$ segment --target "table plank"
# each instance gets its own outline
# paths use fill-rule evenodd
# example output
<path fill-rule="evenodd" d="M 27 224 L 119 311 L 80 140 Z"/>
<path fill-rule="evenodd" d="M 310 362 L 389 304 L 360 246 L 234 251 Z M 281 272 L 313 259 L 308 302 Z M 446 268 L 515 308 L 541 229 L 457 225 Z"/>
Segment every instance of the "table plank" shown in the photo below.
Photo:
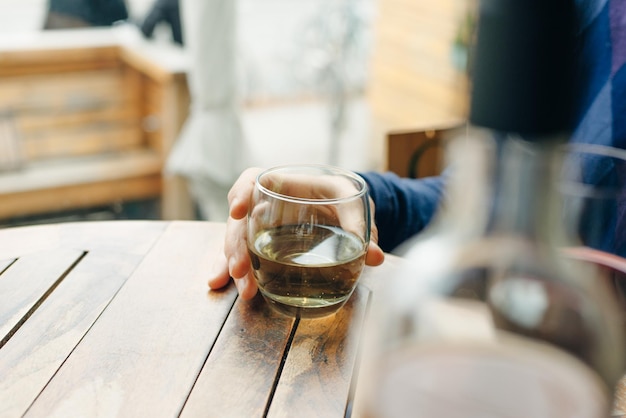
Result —
<path fill-rule="evenodd" d="M 611 416 L 617 417 L 621 417 L 626 416 L 626 375 L 618 383 L 615 391 L 614 408 L 613 415 Z"/>
<path fill-rule="evenodd" d="M 21 227 L 7 228 L 0 230 L 2 237 L 0 241 L 0 257 L 4 259 L 7 258 L 17 258 L 24 255 L 53 249 L 58 247 L 58 233 L 60 229 L 60 223 L 53 225 L 42 225 Z"/>
<path fill-rule="evenodd" d="M 9 259 L 0 260 L 0 274 L 16 260 L 13 258 L 11 258 Z"/>
<path fill-rule="evenodd" d="M 233 285 L 223 292 L 208 292 L 206 284 L 207 273 L 222 244 L 225 225 L 193 222 L 178 222 L 170 224 L 151 250 L 31 407 L 24 416 L 176 416 L 180 411 L 236 297 Z"/>
<path fill-rule="evenodd" d="M 30 312 L 37 306 L 72 267 L 83 255 L 83 251 L 71 249 L 59 249 L 51 252 L 39 252 L 21 257 L 2 273 L 0 283 L 0 348 L 6 343 L 14 332 L 27 318 Z"/>
<path fill-rule="evenodd" d="M 1 350 L 0 365 L 0 416 L 21 416 L 45 386 L 92 325 L 141 260 L 143 256 L 99 251 L 95 250 L 87 254 L 6 344 Z"/>
<path fill-rule="evenodd" d="M 88 251 L 93 249 L 97 249 L 135 254 L 145 254 L 154 243 L 150 237 L 155 233 L 159 233 L 167 227 L 167 222 L 151 221 L 102 221 L 98 222 L 74 222 L 7 228 L 1 230 L 0 259 L 16 258 L 32 253 L 52 250 L 56 248 L 71 248 Z"/>
<path fill-rule="evenodd" d="M 237 301 L 203 369 L 184 409 L 181 417 L 191 417 L 212 415 L 222 417 L 262 417 L 274 386 L 274 382 L 279 372 L 283 355 L 291 335 L 295 320 L 273 311 L 258 294 L 252 302 Z"/>
<path fill-rule="evenodd" d="M 344 417 L 357 358 L 359 338 L 365 319 L 370 291 L 363 286 L 359 286 L 347 304 L 333 316 L 317 319 L 301 320 L 299 324 L 268 414 L 270 418 L 279 417 Z"/>

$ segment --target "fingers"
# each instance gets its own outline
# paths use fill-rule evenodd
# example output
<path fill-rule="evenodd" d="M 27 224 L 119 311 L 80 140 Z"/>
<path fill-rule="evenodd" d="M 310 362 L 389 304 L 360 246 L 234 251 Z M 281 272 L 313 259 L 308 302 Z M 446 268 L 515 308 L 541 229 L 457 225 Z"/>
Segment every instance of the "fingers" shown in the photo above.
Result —
<path fill-rule="evenodd" d="M 239 295 L 243 300 L 249 300 L 253 298 L 256 294 L 258 289 L 256 283 L 253 276 L 250 271 L 247 275 L 239 279 L 234 279 L 236 287 L 237 287 Z"/>
<path fill-rule="evenodd" d="M 261 169 L 257 168 L 249 168 L 243 172 L 230 189 L 228 196 L 230 217 L 227 222 L 223 254 L 216 260 L 212 272 L 209 276 L 208 284 L 211 289 L 217 289 L 222 288 L 228 284 L 232 277 L 241 298 L 245 300 L 253 298 L 257 291 L 257 286 L 252 274 L 249 256 L 247 251 L 246 232 L 247 215 L 250 197 L 253 191 L 256 178 Z"/>
<path fill-rule="evenodd" d="M 253 299 L 257 291 L 257 286 L 252 274 L 251 266 L 246 243 L 246 218 L 240 219 L 235 219 L 230 217 L 227 222 L 225 243 L 223 255 L 218 258 L 213 272 L 209 278 L 208 286 L 212 289 L 216 289 L 221 288 L 227 285 L 232 277 L 238 290 L 240 297 L 245 300 Z"/>
<path fill-rule="evenodd" d="M 230 279 L 227 260 L 222 252 L 218 257 L 214 264 L 212 272 L 209 275 L 208 285 L 210 289 L 219 289 L 226 286 Z"/>
<path fill-rule="evenodd" d="M 227 220 L 226 240 L 225 238 L 224 252 L 225 256 L 228 261 L 228 270 L 232 278 L 239 279 L 245 277 L 250 270 L 251 266 L 247 248 L 247 239 L 246 235 L 247 223 L 247 219 L 233 219 L 232 217 Z"/>
<path fill-rule="evenodd" d="M 232 277 L 242 299 L 248 300 L 254 297 L 258 289 L 253 274 L 247 247 L 247 217 L 250 199 L 254 189 L 256 178 L 261 171 L 261 168 L 249 168 L 242 173 L 229 192 L 228 196 L 230 215 L 227 223 L 223 255 L 216 260 L 213 270 L 209 277 L 208 284 L 211 289 L 218 289 L 227 285 Z M 374 266 L 382 264 L 384 260 L 384 253 L 377 244 L 378 238 L 378 231 L 373 221 L 374 217 L 374 204 L 370 198 L 371 213 L 371 238 L 365 261 L 367 265 Z"/>
<path fill-rule="evenodd" d="M 228 282 L 231 277 L 236 280 L 243 279 L 247 277 L 251 270 L 251 265 L 247 250 L 246 239 L 246 219 L 237 220 L 230 217 L 227 222 L 223 254 L 217 259 L 211 276 L 209 280 L 209 286 L 213 289 L 224 287 Z"/>
<path fill-rule="evenodd" d="M 210 274 L 208 282 L 209 288 L 213 290 L 219 289 L 225 287 L 229 282 L 231 278 L 229 271 L 227 260 L 223 255 L 216 262 L 213 272 Z M 236 287 L 240 296 L 244 300 L 250 300 L 257 294 L 257 285 L 250 271 L 241 278 L 233 279 Z"/>
<path fill-rule="evenodd" d="M 371 198 L 369 198 L 371 217 L 371 224 L 370 241 L 365 261 L 366 265 L 373 266 L 378 266 L 384 262 L 384 253 L 377 243 L 378 241 L 378 230 L 376 225 L 374 221 L 375 217 L 375 206 L 374 202 Z"/>
<path fill-rule="evenodd" d="M 366 256 L 365 261 L 366 265 L 372 266 L 376 266 L 381 265 L 384 261 L 385 255 L 381 248 L 374 242 L 370 242 Z"/>
<path fill-rule="evenodd" d="M 229 273 L 228 264 L 226 258 L 222 256 L 217 260 L 212 273 L 210 274 L 208 282 L 209 288 L 213 290 L 219 289 L 225 287 L 229 282 L 231 278 Z M 253 298 L 257 292 L 257 286 L 250 272 L 240 278 L 233 279 L 236 287 L 240 296 L 243 300 L 248 300 Z"/>
<path fill-rule="evenodd" d="M 252 275 L 250 259 L 248 254 L 246 232 L 247 218 L 235 219 L 231 217 L 227 222 L 227 231 L 224 251 L 226 259 L 228 260 L 228 268 L 229 274 L 234 280 L 241 298 L 245 300 L 251 299 L 256 294 L 257 288 L 256 283 Z"/>
<path fill-rule="evenodd" d="M 228 194 L 228 198 L 230 210 L 230 216 L 234 219 L 242 219 L 247 215 L 250 197 L 253 191 L 257 175 L 262 171 L 260 168 L 249 168 L 244 171 L 233 185 Z"/>

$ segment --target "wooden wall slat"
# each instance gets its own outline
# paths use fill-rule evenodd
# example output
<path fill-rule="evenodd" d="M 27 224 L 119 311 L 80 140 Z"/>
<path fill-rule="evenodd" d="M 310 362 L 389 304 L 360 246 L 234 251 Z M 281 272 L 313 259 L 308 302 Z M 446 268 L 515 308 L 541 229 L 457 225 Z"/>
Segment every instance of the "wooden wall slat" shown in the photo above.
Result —
<path fill-rule="evenodd" d="M 144 123 L 146 124 L 144 133 L 146 141 L 152 147 L 156 149 L 162 149 L 161 143 L 163 139 L 163 134 L 162 127 L 163 122 L 162 118 L 163 110 L 163 92 L 155 81 L 149 79 L 144 77 L 143 104 L 143 113 Z"/>
<path fill-rule="evenodd" d="M 163 202 L 160 206 L 168 219 L 191 219 L 195 217 L 189 196 L 180 178 L 163 178 L 162 167 L 187 113 L 188 99 L 185 74 L 178 66 L 172 67 L 150 55 L 119 45 L 97 43 L 87 47 L 63 47 L 28 45 L 22 49 L 0 51 L 0 109 L 7 126 L 16 126 L 15 134 L 0 136 L 0 149 L 16 151 L 0 159 L 0 195 L 11 204 L 0 207 L 0 217 L 7 218 L 46 213 L 60 209 L 79 209 L 94 204 L 112 204 L 125 200 L 134 200 L 161 195 Z M 103 171 L 97 159 L 90 165 L 85 158 L 117 156 L 122 167 L 127 163 L 125 156 L 135 152 L 152 153 L 158 166 L 151 166 L 150 171 L 137 175 L 134 170 L 122 169 L 111 175 L 111 164 Z M 69 177 L 55 172 L 61 163 L 73 172 Z M 54 193 L 59 195 L 60 203 L 54 200 Z M 93 191 L 100 191 L 102 195 L 96 196 Z M 80 202 L 74 208 L 70 202 Z M 87 178 L 98 184 L 89 184 Z M 52 174 L 52 182 L 46 174 Z M 116 187 L 122 192 L 114 193 Z M 84 195 L 93 196 L 87 200 Z"/>
<path fill-rule="evenodd" d="M 69 159 L 59 159 L 53 162 L 36 164 L 32 164 L 16 172 L 9 172 L 0 177 L 0 190 L 7 194 L 31 191 L 47 188 L 52 188 L 83 184 L 102 181 L 115 180 L 156 174 L 160 174 L 161 164 L 161 157 L 152 151 L 133 151 L 120 155 L 89 157 Z"/>
<path fill-rule="evenodd" d="M 109 123 L 105 122 L 95 123 L 90 126 L 85 125 L 67 129 L 57 129 L 52 132 L 41 131 L 42 137 L 34 135 L 23 137 L 21 146 L 23 158 L 33 163 L 42 160 L 53 158 L 80 157 L 80 156 L 99 155 L 129 151 L 139 149 L 143 143 L 142 130 L 138 120 L 130 120 L 123 122 Z"/>
<path fill-rule="evenodd" d="M 0 76 L 12 76 L 30 74 L 50 74 L 68 72 L 73 72 L 77 70 L 83 70 L 106 69 L 118 66 L 120 62 L 119 46 L 106 46 L 104 47 L 91 47 L 64 49 L 37 49 L 6 51 L 0 52 Z"/>
<path fill-rule="evenodd" d="M 47 213 L 108 205 L 118 202 L 123 202 L 160 197 L 162 190 L 162 184 L 163 180 L 159 173 L 140 177 L 103 181 L 98 182 L 87 185 L 79 184 L 53 188 L 49 188 L 6 195 L 6 204 L 0 205 L 0 217 L 7 218 L 18 215 L 22 216 L 33 215 L 41 212 L 41 208 L 45 208 Z"/>
<path fill-rule="evenodd" d="M 96 108 L 101 102 L 118 103 L 125 94 L 121 78 L 121 72 L 119 68 L 94 71 L 76 71 L 71 74 L 39 74 L 0 78 L 0 107 L 12 109 L 18 112 L 31 111 L 52 111 L 56 108 L 65 108 L 75 110 L 79 110 Z"/>
<path fill-rule="evenodd" d="M 47 112 L 33 113 L 27 113 L 15 116 L 23 139 L 29 136 L 40 136 L 42 132 L 52 129 L 77 129 L 81 128 L 85 129 L 84 124 L 88 126 L 92 124 L 126 124 L 130 122 L 136 122 L 140 117 L 139 104 L 135 101 L 124 101 L 116 101 L 106 103 L 102 102 L 102 106 L 96 109 L 88 109 L 76 111 L 69 111 L 62 109 L 51 109 Z"/>
<path fill-rule="evenodd" d="M 455 0 L 422 1 L 406 0 L 379 0 L 374 27 L 374 45 L 370 63 L 371 76 L 368 88 L 368 101 L 372 108 L 376 125 L 385 134 L 394 130 L 440 124 L 446 121 L 464 119 L 467 109 L 467 81 L 464 73 L 453 66 L 452 45 L 458 25 L 465 9 L 471 7 L 471 2 L 459 2 Z"/>
<path fill-rule="evenodd" d="M 70 75 L 66 74 L 30 75 L 0 79 L 0 109 L 4 109 L 13 120 L 20 142 L 24 163 L 41 159 L 94 154 L 138 148 L 143 144 L 142 111 L 140 104 L 140 75 L 134 75 L 127 67 L 96 71 L 78 71 Z"/>
<path fill-rule="evenodd" d="M 197 224 L 181 222 L 169 226 L 81 342 L 76 348 L 25 415 L 26 417 L 53 416 L 92 416 L 93 412 L 104 406 L 111 416 L 177 416 L 183 405 L 236 297 L 236 290 L 233 285 L 223 292 L 209 292 L 206 283 L 207 274 L 220 250 L 222 239 L 192 232 L 197 230 Z M 124 321 L 124 328 L 118 325 Z"/>

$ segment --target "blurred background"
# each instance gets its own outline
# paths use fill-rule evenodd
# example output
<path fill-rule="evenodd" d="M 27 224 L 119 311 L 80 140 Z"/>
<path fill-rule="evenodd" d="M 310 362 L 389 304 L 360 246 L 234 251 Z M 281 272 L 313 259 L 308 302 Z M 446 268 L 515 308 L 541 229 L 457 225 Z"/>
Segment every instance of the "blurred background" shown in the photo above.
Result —
<path fill-rule="evenodd" d="M 358 171 L 390 169 L 387 138 L 391 132 L 445 127 L 465 119 L 467 92 L 467 46 L 471 42 L 473 3 L 469 0 L 237 0 L 181 0 L 179 5 L 182 40 L 178 39 L 167 20 L 159 18 L 157 11 L 166 7 L 161 0 L 125 0 L 127 16 L 113 23 L 95 23 L 99 27 L 46 28 L 52 24 L 67 25 L 69 21 L 49 16 L 49 0 L 0 0 L 0 227 L 47 222 L 107 219 L 225 219 L 225 193 L 244 167 L 303 162 L 338 165 Z M 102 3 L 111 8 L 114 0 L 91 0 L 86 3 Z M 65 0 L 63 7 L 78 0 Z"/>

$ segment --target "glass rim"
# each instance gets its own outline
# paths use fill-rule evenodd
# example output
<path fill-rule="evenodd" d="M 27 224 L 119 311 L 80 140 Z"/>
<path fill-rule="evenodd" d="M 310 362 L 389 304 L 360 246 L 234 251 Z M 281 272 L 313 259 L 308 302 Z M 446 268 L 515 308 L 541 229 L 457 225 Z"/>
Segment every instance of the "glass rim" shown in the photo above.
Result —
<path fill-rule="evenodd" d="M 359 175 L 353 171 L 332 165 L 322 164 L 286 164 L 275 166 L 264 170 L 257 175 L 255 179 L 255 187 L 264 194 L 283 201 L 294 203 L 303 203 L 311 205 L 322 205 L 337 204 L 353 200 L 359 200 L 368 193 L 368 186 L 366 181 Z M 261 184 L 261 178 L 271 173 L 283 171 L 293 169 L 301 169 L 316 170 L 322 173 L 324 172 L 335 175 L 340 175 L 353 181 L 361 187 L 353 194 L 344 197 L 328 198 L 308 198 L 292 196 L 274 191 Z"/>

